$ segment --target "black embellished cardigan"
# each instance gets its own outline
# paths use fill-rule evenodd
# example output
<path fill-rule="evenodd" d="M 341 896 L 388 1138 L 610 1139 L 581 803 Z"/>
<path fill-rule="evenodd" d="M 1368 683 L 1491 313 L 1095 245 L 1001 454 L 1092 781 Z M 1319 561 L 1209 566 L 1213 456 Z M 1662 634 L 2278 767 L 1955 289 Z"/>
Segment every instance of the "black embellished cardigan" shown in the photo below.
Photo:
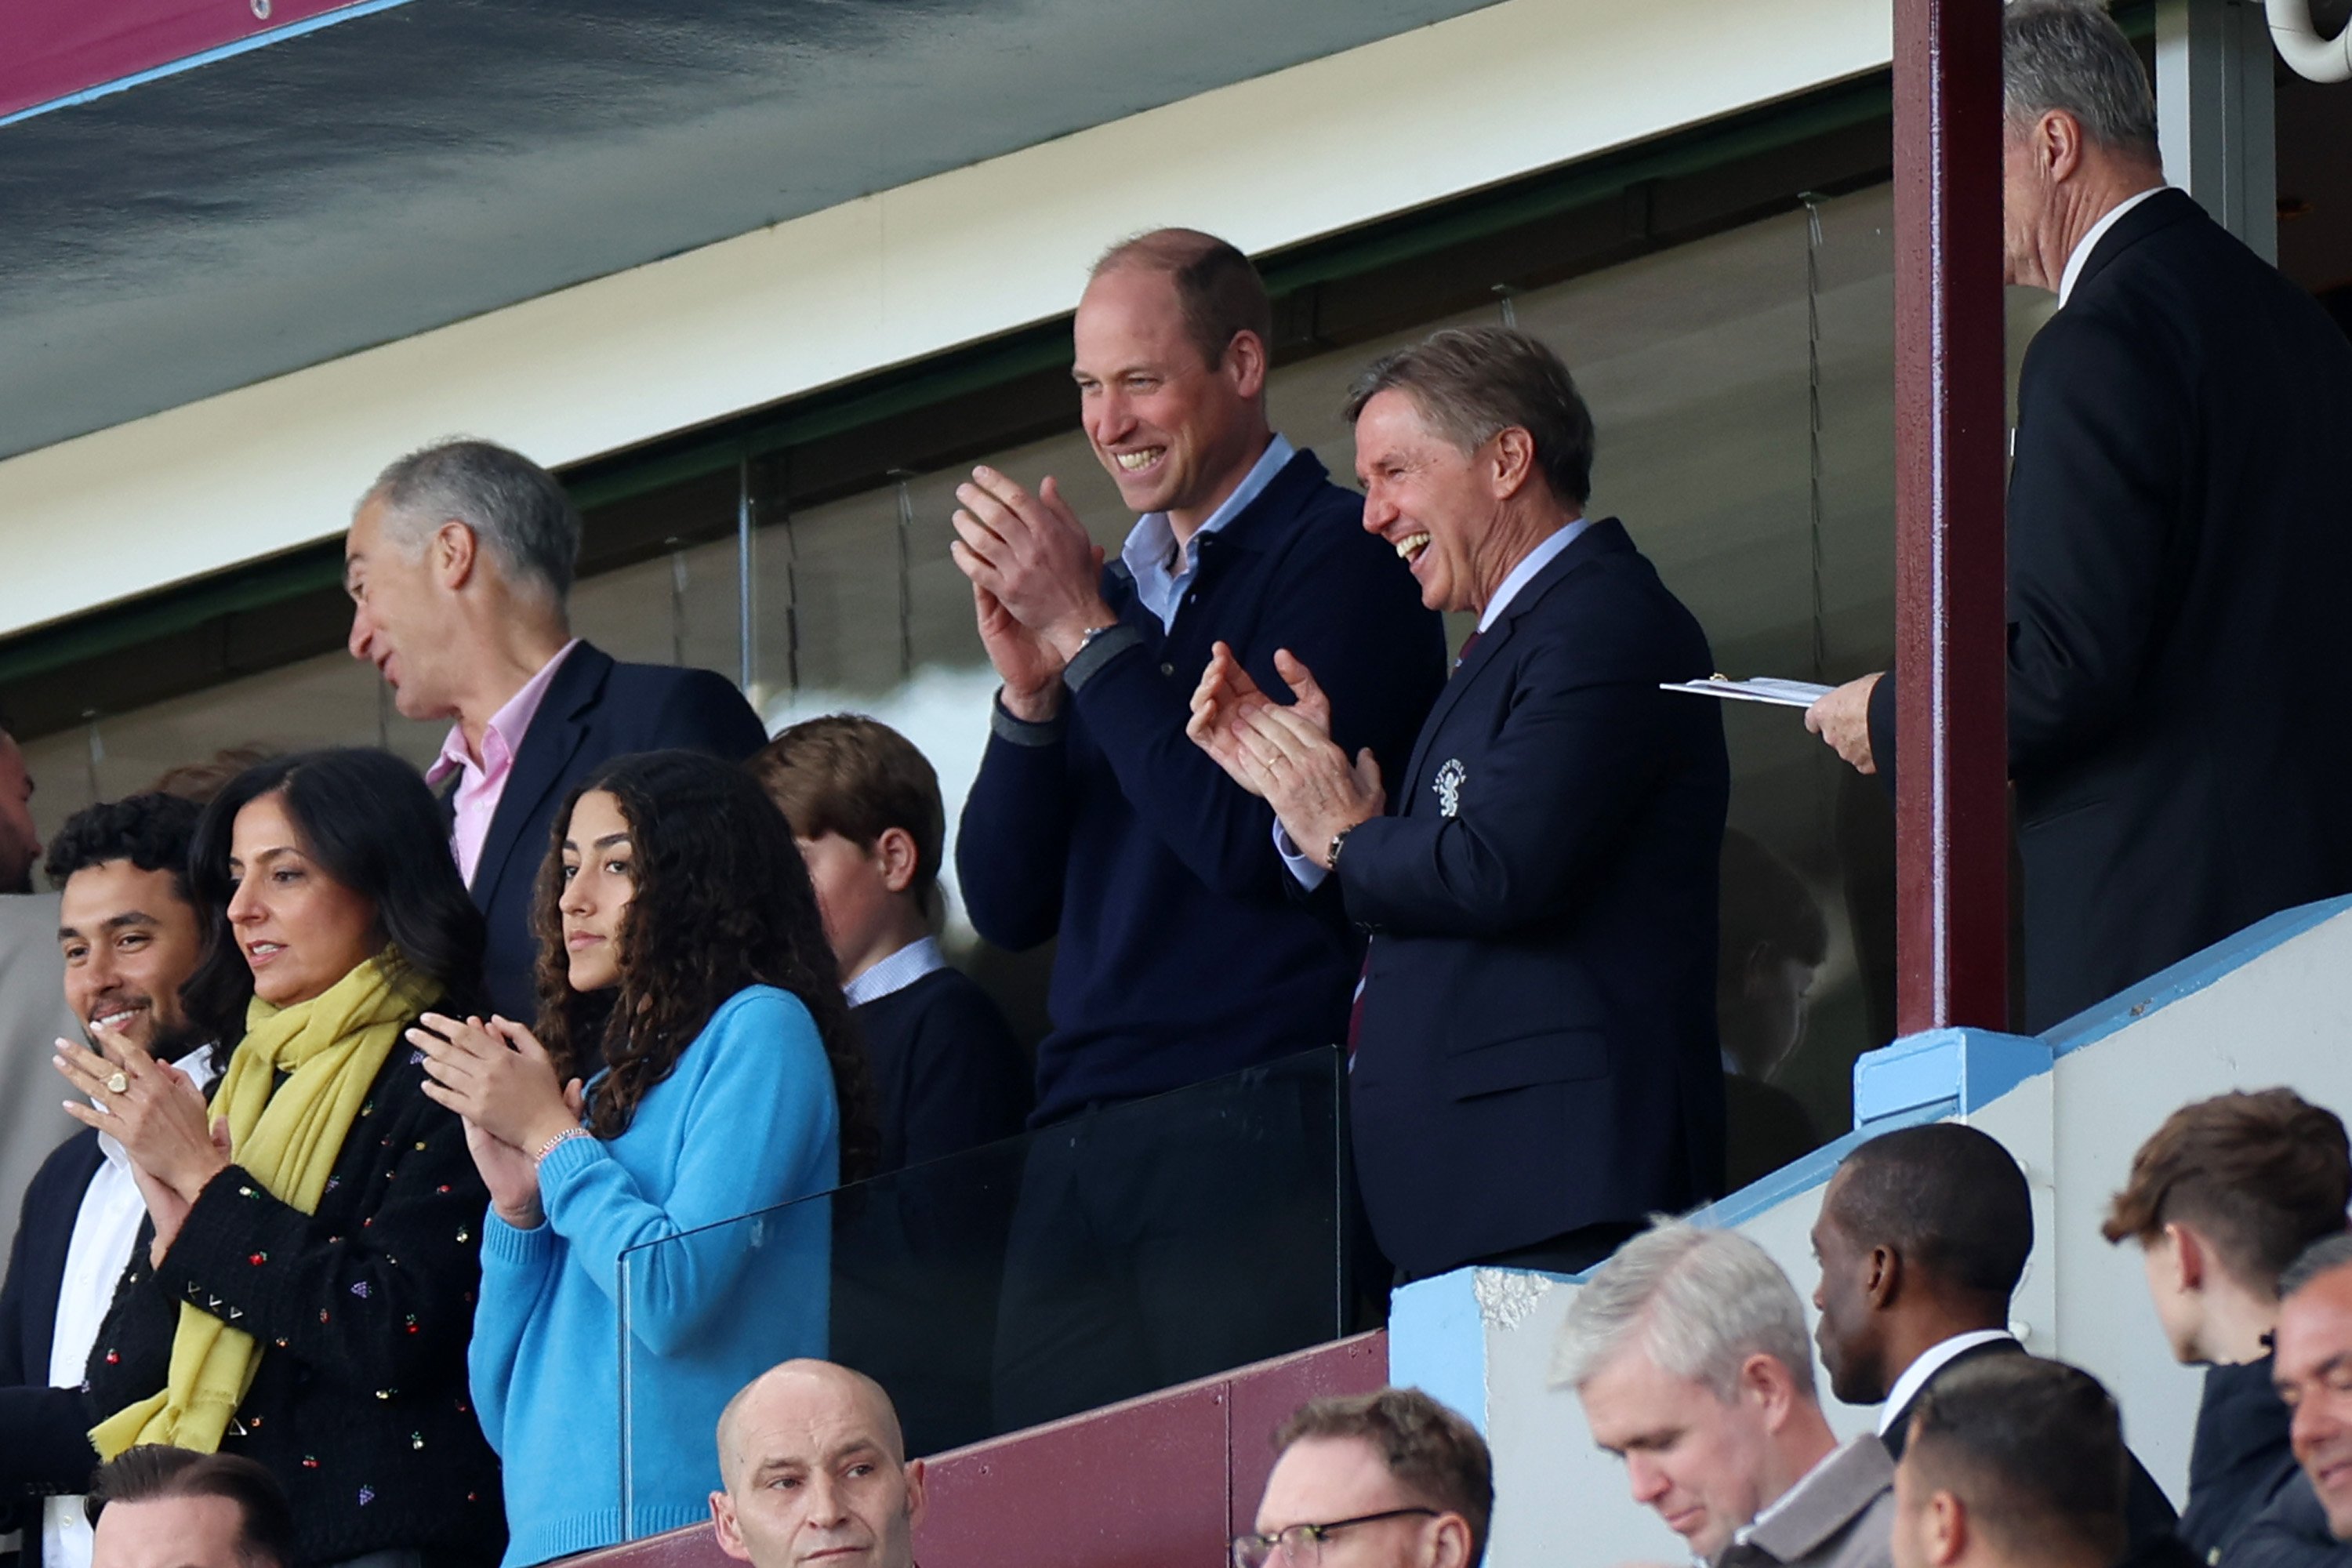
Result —
<path fill-rule="evenodd" d="M 480 1235 L 488 1203 L 458 1118 L 424 1096 L 422 1058 L 404 1042 L 394 1047 L 340 1152 L 315 1215 L 282 1204 L 235 1163 L 203 1189 L 161 1267 L 151 1267 L 143 1237 L 95 1343 L 87 1386 L 100 1419 L 163 1389 L 180 1304 L 187 1301 L 254 1334 L 263 1350 L 251 1388 L 221 1447 L 268 1467 L 290 1494 L 301 1563 L 313 1568 L 383 1550 L 416 1549 L 436 1567 L 495 1563 L 506 1537 L 497 1461 L 483 1437 L 468 1395 L 466 1358 L 478 1283 Z"/>

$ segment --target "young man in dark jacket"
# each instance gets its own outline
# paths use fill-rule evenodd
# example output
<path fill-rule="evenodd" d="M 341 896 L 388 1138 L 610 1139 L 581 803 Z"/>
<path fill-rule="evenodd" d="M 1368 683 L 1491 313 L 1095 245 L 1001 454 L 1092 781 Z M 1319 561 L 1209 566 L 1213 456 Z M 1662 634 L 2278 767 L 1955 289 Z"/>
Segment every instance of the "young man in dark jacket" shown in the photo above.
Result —
<path fill-rule="evenodd" d="M 2209 1367 L 2190 1458 L 2189 1498 L 2178 1527 L 2184 1541 L 2207 1563 L 2229 1561 L 2252 1521 L 2281 1497 L 2298 1475 L 2289 1433 L 2290 1413 L 2275 1391 L 2270 1339 L 2277 1324 L 2281 1273 L 2315 1240 L 2344 1232 L 2352 1176 L 2345 1126 L 2335 1114 L 2283 1088 L 2219 1096 L 2178 1109 L 2137 1152 L 2126 1185 L 2115 1195 L 2103 1232 L 2110 1242 L 2136 1241 L 2142 1249 L 2152 1299 L 2176 1360 Z M 2325 1561 L 2336 1558 L 2331 1543 L 2320 1548 Z"/>

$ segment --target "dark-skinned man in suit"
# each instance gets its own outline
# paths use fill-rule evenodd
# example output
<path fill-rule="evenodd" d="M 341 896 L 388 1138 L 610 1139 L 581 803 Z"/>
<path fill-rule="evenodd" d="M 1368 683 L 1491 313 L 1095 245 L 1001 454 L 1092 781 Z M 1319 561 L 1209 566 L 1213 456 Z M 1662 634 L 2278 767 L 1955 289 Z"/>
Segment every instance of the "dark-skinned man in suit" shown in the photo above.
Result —
<path fill-rule="evenodd" d="M 1868 1141 L 1845 1157 L 1824 1192 L 1811 1239 L 1821 1273 L 1813 1301 L 1821 1315 L 1816 1333 L 1833 1394 L 1848 1405 L 1881 1405 L 1878 1435 L 1899 1463 L 1921 1399 L 1950 1369 L 1991 1357 L 2028 1353 L 2009 1328 L 2011 1303 L 2034 1245 L 2032 1202 L 2025 1173 L 2004 1146 L 1979 1130 L 1948 1121 L 1899 1130 Z M 2191 1568 L 2197 1558 L 2176 1535 L 2176 1512 L 2158 1486 L 2134 1457 L 2126 1479 L 2125 1568 Z"/>
<path fill-rule="evenodd" d="M 1525 333 L 1491 328 L 1445 331 L 1374 363 L 1350 391 L 1366 527 L 1405 558 L 1429 607 L 1475 614 L 1480 623 L 1390 794 L 1368 752 L 1351 761 L 1329 738 L 1334 706 L 1307 666 L 1285 654 L 1276 664 L 1296 701 L 1274 702 L 1229 656 L 1215 658 L 1195 693 L 1192 734 L 1234 777 L 1274 805 L 1278 853 L 1301 889 L 1371 932 L 1350 1081 L 1356 1163 L 1368 1216 L 1382 1248 L 1407 1279 L 1480 1262 L 1578 1271 L 1606 1256 L 1653 1212 L 1684 1210 L 1720 1190 L 1725 1117 L 1715 996 L 1718 861 L 1729 784 L 1719 709 L 1658 689 L 1712 669 L 1706 637 L 1616 521 L 1585 517 L 1593 442 L 1591 416 L 1559 358 Z"/>
<path fill-rule="evenodd" d="M 538 943 L 530 928 L 532 886 L 549 850 L 553 812 L 575 781 L 612 756 L 677 747 L 740 761 L 766 742 L 764 727 L 733 684 L 708 670 L 619 663 L 571 632 L 566 606 L 582 532 L 581 518 L 554 477 L 518 453 L 485 441 L 452 440 L 427 447 L 390 465 L 361 500 L 347 537 L 345 586 L 355 605 L 348 651 L 378 669 L 404 718 L 453 722 L 440 756 L 425 774 L 451 808 L 453 853 L 488 927 L 485 967 L 488 997 L 498 1013 L 525 1022 L 536 1016 L 533 973 Z"/>
<path fill-rule="evenodd" d="M 2339 426 L 2352 397 L 2352 348 L 2319 306 L 2162 180 L 2152 98 L 2137 54 L 2102 9 L 2067 0 L 2020 0 L 2004 12 L 2004 247 L 2008 282 L 2056 291 L 2061 304 L 2030 347 L 2021 370 L 2008 508 L 2007 746 L 2023 876 L 2024 1028 L 2041 1032 L 2276 910 L 2352 890 L 2352 819 L 2339 806 L 2352 759 L 2352 731 L 2323 717 L 2336 709 L 2341 602 L 2352 570 L 2352 457 Z M 1806 721 L 1854 766 L 1891 776 L 1895 754 L 1895 681 L 1871 675 L 1816 702 Z"/>

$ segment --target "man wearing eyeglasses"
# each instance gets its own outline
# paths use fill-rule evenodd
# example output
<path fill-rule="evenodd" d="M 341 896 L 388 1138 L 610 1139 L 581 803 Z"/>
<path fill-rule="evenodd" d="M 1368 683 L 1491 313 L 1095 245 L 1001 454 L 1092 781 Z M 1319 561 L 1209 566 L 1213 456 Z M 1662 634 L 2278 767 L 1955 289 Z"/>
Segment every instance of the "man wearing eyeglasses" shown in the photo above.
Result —
<path fill-rule="evenodd" d="M 1318 1399 L 1293 1414 L 1274 1436 L 1278 1457 L 1255 1519 L 1255 1531 L 1236 1537 L 1231 1545 L 1234 1568 L 1476 1568 L 1483 1557 L 1493 1501 L 1491 1461 L 1486 1443 L 1466 1420 L 1418 1390 L 1386 1388 L 1370 1394 Z"/>

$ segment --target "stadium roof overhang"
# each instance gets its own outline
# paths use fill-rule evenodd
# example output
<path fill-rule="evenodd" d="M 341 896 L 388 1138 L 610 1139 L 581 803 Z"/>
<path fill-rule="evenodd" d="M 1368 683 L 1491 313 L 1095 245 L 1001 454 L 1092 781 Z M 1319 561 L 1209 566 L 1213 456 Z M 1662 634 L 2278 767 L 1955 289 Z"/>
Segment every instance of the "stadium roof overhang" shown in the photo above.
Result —
<path fill-rule="evenodd" d="M 1242 0 L 111 0 L 13 17 L 0 73 L 0 458 L 62 440 L 1463 13 L 1487 0 L 1357 0 L 1305 6 Z M 1103 179 L 1150 182 L 1150 167 L 1101 170 Z"/>

